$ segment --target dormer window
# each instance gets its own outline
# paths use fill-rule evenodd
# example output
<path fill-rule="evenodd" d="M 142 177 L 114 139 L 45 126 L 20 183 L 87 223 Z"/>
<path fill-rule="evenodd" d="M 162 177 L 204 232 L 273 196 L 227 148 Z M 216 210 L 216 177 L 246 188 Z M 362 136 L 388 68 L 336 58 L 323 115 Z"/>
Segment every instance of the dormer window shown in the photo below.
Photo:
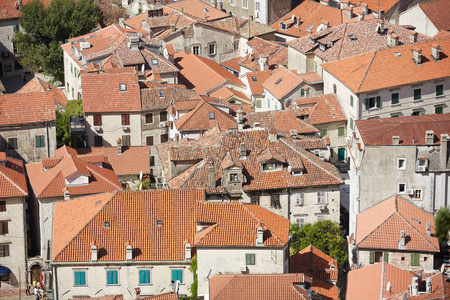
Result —
<path fill-rule="evenodd" d="M 286 24 L 283 22 L 281 22 L 280 25 L 280 27 L 282 30 L 286 30 L 287 28 Z"/>
<path fill-rule="evenodd" d="M 110 222 L 106 221 L 105 220 L 103 227 L 104 228 L 110 228 Z"/>
<path fill-rule="evenodd" d="M 127 87 L 126 84 L 122 84 L 124 83 L 120 84 L 120 91 L 127 91 Z"/>
<path fill-rule="evenodd" d="M 319 43 L 319 48 L 321 51 L 325 51 L 326 50 L 326 46 L 323 44 Z"/>
<path fill-rule="evenodd" d="M 230 182 L 239 182 L 239 177 L 237 173 L 234 173 L 230 174 Z"/>
<path fill-rule="evenodd" d="M 164 93 L 162 91 L 158 91 L 158 95 L 161 99 L 162 98 L 164 97 Z"/>
<path fill-rule="evenodd" d="M 215 115 L 214 112 L 209 112 L 209 120 L 214 120 L 215 119 Z"/>
<path fill-rule="evenodd" d="M 303 174 L 303 170 L 301 169 L 294 169 L 296 170 L 292 170 L 291 174 L 294 176 L 304 175 Z"/>
<path fill-rule="evenodd" d="M 267 162 L 262 164 L 262 170 L 265 171 L 270 171 L 281 170 L 283 168 L 283 164 L 279 162 Z"/>
<path fill-rule="evenodd" d="M 256 76 L 252 76 L 252 81 L 255 82 L 257 81 L 257 77 Z"/>
<path fill-rule="evenodd" d="M 314 27 L 316 25 L 312 25 L 308 26 L 309 27 L 305 30 L 307 31 L 311 31 Z"/>
<path fill-rule="evenodd" d="M 351 34 L 349 34 L 348 37 L 350 40 L 351 41 L 356 41 L 357 39 L 355 35 Z"/>

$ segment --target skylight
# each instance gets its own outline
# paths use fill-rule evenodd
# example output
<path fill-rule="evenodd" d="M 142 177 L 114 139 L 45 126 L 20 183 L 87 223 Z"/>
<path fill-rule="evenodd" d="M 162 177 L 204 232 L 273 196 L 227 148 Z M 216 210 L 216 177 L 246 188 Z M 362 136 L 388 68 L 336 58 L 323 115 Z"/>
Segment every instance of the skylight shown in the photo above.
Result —
<path fill-rule="evenodd" d="M 281 78 L 279 79 L 275 82 L 275 86 L 276 85 L 281 82 L 282 79 Z"/>
<path fill-rule="evenodd" d="M 105 223 L 104 221 L 104 226 L 102 227 L 106 228 L 110 228 L 110 222 L 106 221 Z"/>
<path fill-rule="evenodd" d="M 163 96 L 164 98 L 164 93 L 162 91 L 158 91 L 158 96 L 162 98 Z"/>
<path fill-rule="evenodd" d="M 256 76 L 252 76 L 252 81 L 254 82 L 258 81 L 257 80 Z"/>
<path fill-rule="evenodd" d="M 204 8 L 204 12 L 207 13 L 209 13 L 209 10 L 206 8 Z"/>
<path fill-rule="evenodd" d="M 162 225 L 162 221 L 160 220 L 156 220 L 156 224 L 157 226 L 161 226 Z"/>
<path fill-rule="evenodd" d="M 348 38 L 352 41 L 356 41 L 357 39 L 353 34 L 349 34 L 351 35 L 348 35 Z"/>
<path fill-rule="evenodd" d="M 401 57 L 402 56 L 400 52 L 394 52 L 395 56 L 397 57 Z"/>
<path fill-rule="evenodd" d="M 305 30 L 307 31 L 311 31 L 314 27 L 316 25 L 312 25 L 308 26 L 309 27 Z"/>
<path fill-rule="evenodd" d="M 152 65 L 159 65 L 159 61 L 156 59 L 152 59 Z"/>

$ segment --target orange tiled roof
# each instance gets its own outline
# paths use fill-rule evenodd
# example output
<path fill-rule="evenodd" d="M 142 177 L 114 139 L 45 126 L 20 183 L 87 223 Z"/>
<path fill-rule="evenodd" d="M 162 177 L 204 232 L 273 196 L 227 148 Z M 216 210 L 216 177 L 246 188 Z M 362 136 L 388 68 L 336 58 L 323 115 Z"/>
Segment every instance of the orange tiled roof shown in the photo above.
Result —
<path fill-rule="evenodd" d="M 393 87 L 446 78 L 450 76 L 450 37 L 438 40 L 410 45 L 406 45 L 372 52 L 329 63 L 323 64 L 322 67 L 334 76 L 351 90 L 356 93 L 362 93 L 384 89 Z M 438 62 L 431 57 L 432 45 L 439 44 L 442 48 L 441 58 Z M 413 60 L 412 47 L 422 50 L 422 61 L 421 65 L 417 65 Z M 397 68 L 391 68 L 394 64 Z"/>
<path fill-rule="evenodd" d="M 130 175 L 135 175 L 140 174 L 141 170 L 144 173 L 149 173 L 150 171 L 149 163 L 150 159 L 150 146 L 133 146 L 131 147 L 122 147 L 122 155 L 117 155 L 117 147 L 90 147 L 77 149 L 80 158 L 85 161 L 89 159 L 89 157 L 96 156 L 107 157 L 107 158 L 117 176 Z"/>
<path fill-rule="evenodd" d="M 329 138 L 325 137 L 326 138 L 312 138 L 298 139 L 294 141 L 301 147 L 307 150 L 316 149 L 326 149 L 330 144 Z"/>
<path fill-rule="evenodd" d="M 290 257 L 290 272 L 297 273 L 304 273 L 308 275 L 308 276 L 312 276 L 322 280 L 330 281 L 331 280 L 335 281 L 338 280 L 338 266 L 337 261 L 312 245 L 306 247 Z"/>
<path fill-rule="evenodd" d="M 17 3 L 17 0 L 2 0 L 0 3 L 0 20 L 14 19 L 19 18 L 20 14 Z M 38 0 L 43 3 L 46 8 L 50 4 L 51 0 Z M 32 2 L 32 0 L 22 0 L 22 4 L 23 6 Z"/>
<path fill-rule="evenodd" d="M 419 6 L 426 15 L 431 22 L 437 29 L 438 31 L 445 30 L 447 31 L 450 30 L 450 22 L 446 13 L 446 11 L 450 4 L 450 0 L 440 0 L 436 1 L 432 1 L 418 4 Z"/>
<path fill-rule="evenodd" d="M 297 130 L 297 134 L 313 134 L 318 132 L 319 130 L 313 126 L 298 118 L 293 110 L 286 110 L 284 111 L 275 111 L 255 112 L 245 115 L 245 119 L 244 128 L 248 127 L 252 127 L 255 122 L 259 123 L 261 127 L 269 129 L 273 127 L 276 131 L 282 131 L 288 133 L 293 129 Z"/>
<path fill-rule="evenodd" d="M 250 90 L 253 96 L 254 95 L 262 95 L 264 90 L 263 85 L 264 82 L 272 75 L 272 71 L 270 70 L 265 70 L 267 71 L 263 71 L 247 72 L 246 74 L 249 85 Z"/>
<path fill-rule="evenodd" d="M 406 251 L 439 252 L 439 247 L 438 238 L 426 235 L 426 224 L 431 223 L 431 233 L 434 233 L 434 216 L 424 211 L 397 195 L 390 198 L 357 215 L 356 245 L 360 248 L 379 249 L 399 249 L 399 242 L 400 231 L 404 229 L 406 236 Z"/>
<path fill-rule="evenodd" d="M 175 143 L 165 143 L 157 146 L 158 153 L 161 160 L 166 178 L 171 188 L 204 188 L 213 193 L 227 191 L 220 185 L 211 191 L 208 186 L 208 166 L 215 166 L 216 181 L 223 177 L 223 171 L 219 164 L 228 152 L 243 164 L 247 180 L 243 185 L 244 191 L 277 189 L 291 187 L 340 184 L 342 180 L 338 172 L 334 166 L 321 160 L 316 156 L 300 147 L 288 135 L 278 132 L 277 142 L 270 142 L 268 138 L 268 130 L 261 129 L 239 131 L 233 130 L 205 137 L 195 141 L 179 141 L 175 149 Z M 257 155 L 269 146 L 282 155 L 288 164 L 303 165 L 305 170 L 304 174 L 300 176 L 294 176 L 288 171 L 287 164 L 281 171 L 263 172 L 257 161 Z M 180 160 L 200 162 L 189 169 L 173 178 L 169 178 L 169 159 L 175 161 Z M 245 144 L 248 154 L 246 159 L 240 159 L 239 148 L 241 143 Z"/>
<path fill-rule="evenodd" d="M 50 85 L 50 84 L 37 77 L 35 77 L 32 79 L 19 90 L 15 93 L 18 94 L 25 93 L 40 93 L 50 91 L 52 92 L 56 103 L 60 104 L 61 106 L 65 107 L 68 101 L 63 91 Z"/>
<path fill-rule="evenodd" d="M 49 169 L 44 170 L 44 165 L 46 165 L 46 160 L 54 161 L 55 158 L 43 159 L 43 161 L 25 165 L 30 181 L 30 183 L 37 198 L 58 197 L 63 197 L 65 189 L 69 189 L 70 195 L 83 195 L 110 191 L 121 190 L 122 188 L 114 172 L 111 168 L 105 168 L 86 162 L 77 156 L 76 150 L 67 146 L 63 146 L 55 151 L 55 157 L 63 157 L 58 163 Z M 82 174 L 89 177 L 89 181 L 88 185 L 82 185 L 66 186 L 65 179 L 76 173 Z M 105 157 L 103 162 L 107 167 L 109 163 Z"/>
<path fill-rule="evenodd" d="M 238 63 L 239 61 L 242 57 L 237 57 L 223 62 L 221 63 L 220 64 L 225 67 L 230 69 L 236 72 L 240 72 L 240 67 Z"/>
<path fill-rule="evenodd" d="M 194 238 L 194 247 L 209 246 L 256 246 L 257 229 L 260 225 L 263 229 L 264 241 L 264 246 L 282 247 L 287 244 L 289 236 L 289 220 L 265 209 L 257 205 L 253 205 L 236 203 L 197 203 L 196 218 L 198 223 L 213 224 L 196 234 Z"/>
<path fill-rule="evenodd" d="M 450 131 L 450 114 L 435 114 L 433 115 L 409 116 L 394 118 L 360 120 L 356 121 L 356 126 L 365 145 L 392 145 L 392 136 L 399 136 L 399 145 L 427 145 L 425 138 L 425 130 L 433 130 L 435 137 L 434 145 L 440 145 L 440 134 L 448 134 Z"/>
<path fill-rule="evenodd" d="M 175 123 L 176 126 L 179 131 L 189 131 L 198 130 L 202 131 L 210 128 L 217 124 L 220 127 L 224 129 L 233 129 L 237 128 L 237 124 L 235 119 L 229 114 L 218 108 L 217 108 L 203 100 L 198 102 L 195 108 L 177 120 Z M 210 119 L 210 113 L 214 113 L 214 119 Z"/>
<path fill-rule="evenodd" d="M 308 299 L 308 290 L 299 286 L 304 283 L 307 286 L 311 284 L 311 279 L 303 274 L 240 274 L 236 275 L 220 274 L 210 278 L 209 283 L 209 294 L 211 300 L 230 299 L 243 300 L 247 299 L 250 300 L 257 299 L 261 300 L 284 299 L 300 299 L 304 300 Z"/>
<path fill-rule="evenodd" d="M 205 21 L 211 21 L 229 17 L 230 15 L 205 3 L 205 2 L 198 0 L 184 0 L 182 1 L 178 1 L 167 5 L 164 7 L 184 14 L 195 19 Z"/>
<path fill-rule="evenodd" d="M 347 121 L 344 113 L 335 94 L 327 94 L 321 96 L 310 98 L 304 98 L 296 99 L 295 101 L 297 109 L 296 108 L 296 113 L 302 113 L 302 111 L 306 112 L 308 116 L 309 122 L 314 125 L 334 122 Z"/>
<path fill-rule="evenodd" d="M 142 106 L 142 110 L 146 111 L 149 110 L 162 109 L 166 109 L 179 101 L 184 102 L 189 99 L 196 99 L 197 102 L 200 98 L 196 91 L 188 89 L 185 87 L 180 85 L 164 84 L 160 84 L 154 81 L 150 86 L 148 82 L 146 84 L 142 84 L 140 93 L 141 97 Z"/>
<path fill-rule="evenodd" d="M 370 300 L 377 300 L 381 297 L 385 299 L 407 290 L 410 284 L 411 286 L 413 274 L 407 271 L 398 268 L 386 263 L 382 262 L 373 265 L 350 271 L 348 274 L 346 299 L 351 300 L 361 299 Z M 388 292 L 386 289 L 388 282 L 390 282 L 390 289 Z"/>
<path fill-rule="evenodd" d="M 204 94 L 224 82 L 228 82 L 240 86 L 245 86 L 239 79 L 217 63 L 211 60 L 189 53 L 182 51 L 175 55 L 175 64 L 180 70 L 180 79 L 187 87 L 195 90 L 200 94 Z"/>
<path fill-rule="evenodd" d="M 228 14 L 228 18 L 212 21 L 213 22 L 204 23 L 204 25 L 215 27 L 219 29 L 227 31 L 231 33 L 236 34 L 244 38 L 248 39 L 254 37 L 261 36 L 276 31 L 276 30 L 264 24 L 254 21 L 250 21 L 246 18 L 242 18 L 233 16 L 231 18 Z"/>
<path fill-rule="evenodd" d="M 267 57 L 268 61 L 267 62 L 270 70 L 276 69 L 280 65 L 287 65 L 288 57 L 288 50 L 285 44 L 278 43 L 274 41 L 268 41 L 258 37 L 255 37 L 246 43 L 254 50 L 251 53 L 239 60 L 239 65 L 254 71 L 260 71 L 260 67 L 259 60 L 260 56 Z"/>
<path fill-rule="evenodd" d="M 278 99 L 282 98 L 303 82 L 303 78 L 294 72 L 289 70 L 283 66 L 281 66 L 263 83 L 263 87 Z"/>
<path fill-rule="evenodd" d="M 223 100 L 228 101 L 232 98 L 238 98 L 236 99 L 249 103 L 247 104 L 251 104 L 251 102 L 246 95 L 242 92 L 230 88 L 226 86 L 222 86 L 221 88 L 214 92 L 210 94 L 210 96 L 216 98 L 221 99 L 225 99 Z"/>
<path fill-rule="evenodd" d="M 384 24 L 385 31 L 381 33 L 377 33 L 378 20 L 373 19 L 352 23 L 347 23 L 324 30 L 293 40 L 286 42 L 289 46 L 304 54 L 313 54 L 321 58 L 326 62 L 330 62 L 358 55 L 376 50 L 385 49 L 389 48 L 387 31 L 393 31 L 399 38 L 399 44 L 414 44 L 411 41 L 411 34 L 409 29 L 386 22 Z M 417 42 L 425 42 L 432 39 L 424 34 L 417 34 Z M 353 34 L 353 39 L 348 38 Z"/>
<path fill-rule="evenodd" d="M 6 156 L 5 152 L 0 152 L 0 198 L 19 197 L 28 195 L 27 184 L 26 182 L 24 169 L 22 161 L 11 157 Z"/>
<path fill-rule="evenodd" d="M 138 299 L 142 300 L 179 300 L 177 293 L 173 292 L 169 292 L 165 293 L 157 295 L 146 297 L 142 297 Z"/>

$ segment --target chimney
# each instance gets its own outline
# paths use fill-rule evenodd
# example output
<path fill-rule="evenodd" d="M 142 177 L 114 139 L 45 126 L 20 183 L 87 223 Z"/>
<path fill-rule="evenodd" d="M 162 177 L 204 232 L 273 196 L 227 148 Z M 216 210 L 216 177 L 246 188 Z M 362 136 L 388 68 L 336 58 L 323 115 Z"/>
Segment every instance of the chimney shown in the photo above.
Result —
<path fill-rule="evenodd" d="M 345 9 L 345 13 L 348 19 L 352 19 L 353 17 L 353 9 L 352 7 L 348 7 Z"/>
<path fill-rule="evenodd" d="M 329 5 L 329 1 L 331 0 L 320 0 L 320 4 L 327 6 Z"/>
<path fill-rule="evenodd" d="M 383 20 L 384 18 L 384 13 L 385 13 L 384 9 L 380 7 L 378 10 L 378 19 Z"/>
<path fill-rule="evenodd" d="M 443 170 L 447 169 L 447 158 L 448 144 L 447 144 L 449 136 L 447 135 L 449 134 L 441 134 L 440 145 L 440 159 L 441 169 Z"/>
<path fill-rule="evenodd" d="M 416 43 L 416 41 L 417 43 L 418 33 L 413 30 L 410 30 L 409 33 L 410 39 L 410 43 Z"/>
<path fill-rule="evenodd" d="M 399 145 L 399 136 L 392 136 L 392 145 Z"/>
<path fill-rule="evenodd" d="M 208 169 L 209 188 L 210 190 L 214 190 L 216 187 L 215 171 L 215 167 L 213 166 L 209 166 Z"/>
<path fill-rule="evenodd" d="M 339 3 L 341 3 L 341 9 L 345 9 L 348 8 L 349 4 L 349 1 L 347 0 L 343 0 Z"/>
<path fill-rule="evenodd" d="M 290 131 L 290 135 L 295 138 L 296 138 L 298 133 L 296 129 L 291 129 Z"/>
<path fill-rule="evenodd" d="M 129 48 L 131 51 L 138 51 L 139 49 L 139 37 L 135 36 L 131 36 L 133 37 L 130 37 Z"/>
<path fill-rule="evenodd" d="M 388 35 L 388 46 L 391 47 L 396 47 L 398 44 L 399 37 L 395 33 L 391 33 L 393 34 Z"/>
<path fill-rule="evenodd" d="M 277 141 L 277 133 L 276 131 L 272 129 L 273 130 L 270 130 L 268 134 L 268 138 L 270 142 L 274 142 Z"/>
<path fill-rule="evenodd" d="M 170 32 L 175 32 L 176 29 L 175 24 L 170 24 Z"/>
<path fill-rule="evenodd" d="M 98 261 L 98 249 L 96 245 L 95 246 L 95 241 L 91 243 L 91 262 L 95 262 Z"/>
<path fill-rule="evenodd" d="M 329 22 L 325 20 L 323 20 L 321 24 L 322 24 L 322 30 L 327 30 L 329 27 Z"/>
<path fill-rule="evenodd" d="M 241 159 L 245 159 L 247 155 L 247 149 L 246 151 L 245 143 L 241 143 L 240 146 L 240 157 Z"/>
<path fill-rule="evenodd" d="M 126 244 L 126 261 L 131 261 L 133 260 L 132 247 L 132 246 L 129 241 Z"/>
<path fill-rule="evenodd" d="M 417 47 L 412 47 L 411 49 L 413 53 L 413 60 L 417 65 L 421 65 L 422 57 L 422 50 Z"/>
<path fill-rule="evenodd" d="M 64 192 L 64 199 L 65 201 L 70 200 L 70 191 L 66 188 Z"/>
<path fill-rule="evenodd" d="M 260 225 L 257 229 L 257 235 L 256 242 L 256 246 L 264 246 L 263 233 L 263 229 Z"/>
<path fill-rule="evenodd" d="M 425 131 L 425 141 L 427 145 L 431 145 L 434 144 L 434 134 L 433 130 L 429 130 Z"/>
<path fill-rule="evenodd" d="M 192 258 L 191 247 L 190 243 L 187 242 L 185 245 L 185 260 L 191 260 Z"/>
<path fill-rule="evenodd" d="M 266 56 L 260 55 L 259 59 L 259 63 L 260 71 L 264 71 L 269 69 L 268 62 L 268 57 Z"/>
<path fill-rule="evenodd" d="M 428 277 L 426 280 L 426 293 L 428 294 L 432 293 L 432 284 L 431 277 Z"/>
<path fill-rule="evenodd" d="M 383 20 L 377 20 L 377 32 L 380 34 L 384 34 L 385 29 L 385 25 Z"/>
<path fill-rule="evenodd" d="M 252 126 L 254 128 L 261 128 L 260 123 L 258 122 L 254 122 Z"/>
<path fill-rule="evenodd" d="M 122 0 L 122 7 L 126 8 L 127 6 L 128 8 L 128 3 L 129 5 L 128 0 Z"/>
<path fill-rule="evenodd" d="M 442 48 L 441 46 L 437 44 L 433 44 L 432 47 L 432 56 L 435 61 L 439 61 L 441 58 L 441 54 Z"/>
<path fill-rule="evenodd" d="M 364 15 L 368 15 L 368 5 L 369 4 L 363 3 L 360 4 L 362 12 Z"/>
<path fill-rule="evenodd" d="M 406 242 L 405 239 L 405 230 L 401 230 L 400 233 L 399 249 L 405 249 Z"/>
<path fill-rule="evenodd" d="M 431 237 L 431 224 L 432 223 L 428 222 L 426 224 L 426 235 Z"/>
<path fill-rule="evenodd" d="M 119 136 L 116 140 L 117 144 L 117 155 L 122 155 L 122 140 Z"/>
<path fill-rule="evenodd" d="M 135 288 L 136 299 L 140 299 L 141 290 L 138 286 L 137 288 Z"/>
<path fill-rule="evenodd" d="M 419 291 L 419 278 L 416 276 L 415 275 L 412 279 L 412 283 L 410 295 L 413 296 L 417 296 Z"/>
<path fill-rule="evenodd" d="M 21 11 L 22 7 L 22 0 L 17 0 L 18 6 L 18 10 Z"/>
<path fill-rule="evenodd" d="M 294 24 L 295 27 L 299 27 L 301 23 L 301 20 L 300 16 L 296 16 Z"/>

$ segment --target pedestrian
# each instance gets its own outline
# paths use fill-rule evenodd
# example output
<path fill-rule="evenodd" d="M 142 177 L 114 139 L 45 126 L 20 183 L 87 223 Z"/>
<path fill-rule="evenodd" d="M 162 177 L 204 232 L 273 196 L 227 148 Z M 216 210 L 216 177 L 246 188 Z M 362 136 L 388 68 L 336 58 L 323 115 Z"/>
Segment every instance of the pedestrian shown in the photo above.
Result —
<path fill-rule="evenodd" d="M 39 293 L 40 291 L 40 299 L 44 299 L 44 292 L 43 288 L 40 288 Z"/>
<path fill-rule="evenodd" d="M 31 288 L 30 284 L 27 283 L 26 291 L 26 295 L 28 296 L 32 295 L 31 294 L 30 290 Z"/>
<path fill-rule="evenodd" d="M 34 287 L 34 292 L 35 300 L 39 300 L 39 292 L 37 286 Z"/>

